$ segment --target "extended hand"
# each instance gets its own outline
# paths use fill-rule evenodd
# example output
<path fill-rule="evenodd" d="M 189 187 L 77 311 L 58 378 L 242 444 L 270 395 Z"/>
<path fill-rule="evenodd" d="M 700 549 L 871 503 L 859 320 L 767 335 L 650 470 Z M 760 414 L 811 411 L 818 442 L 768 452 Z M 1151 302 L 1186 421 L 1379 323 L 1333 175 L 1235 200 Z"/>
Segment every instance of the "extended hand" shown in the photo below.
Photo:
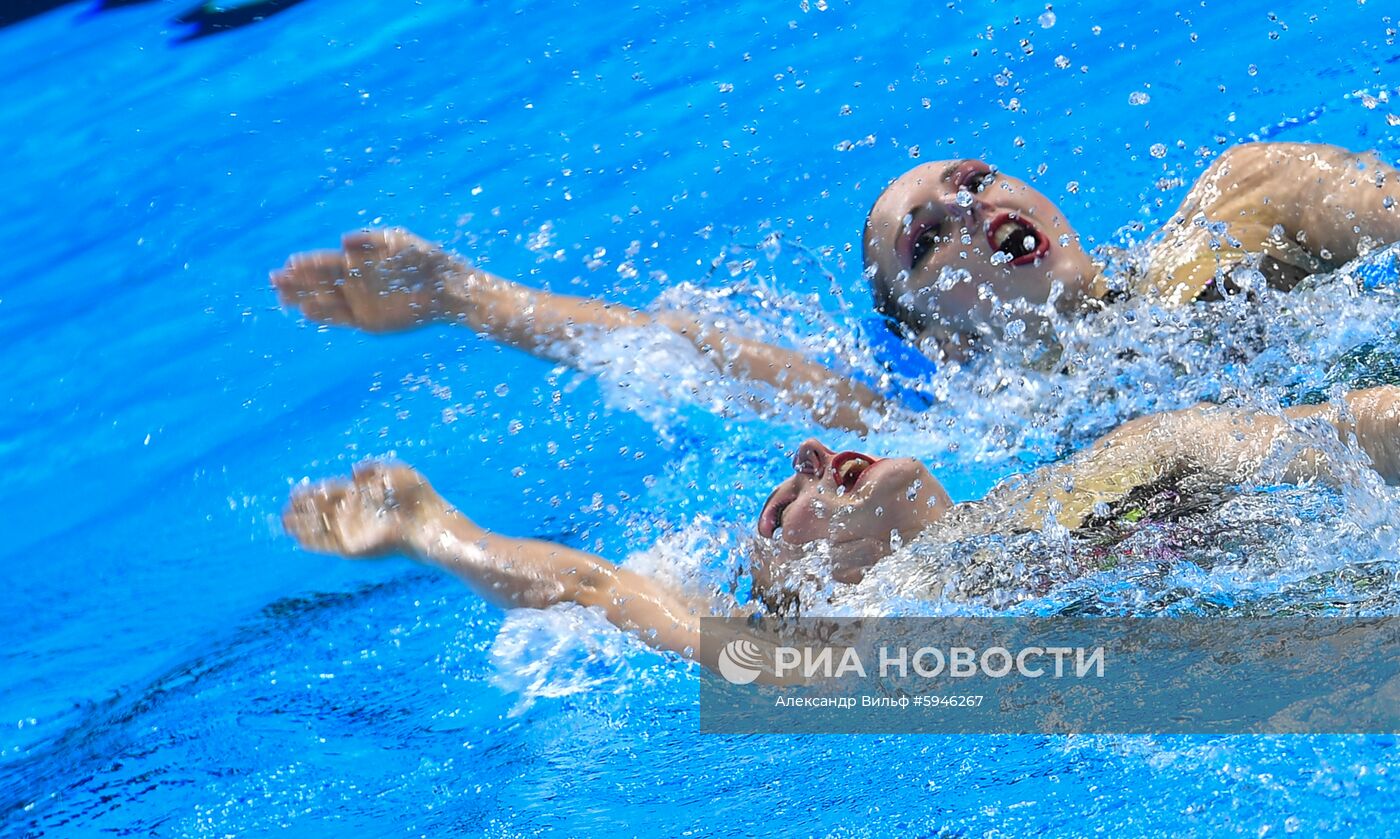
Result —
<path fill-rule="evenodd" d="M 283 306 L 298 308 L 309 320 L 356 327 L 371 332 L 401 331 L 423 325 L 440 317 L 445 281 L 456 267 L 453 258 L 440 248 L 402 229 L 393 228 L 348 234 L 342 238 L 342 250 L 316 251 L 293 255 L 282 269 L 271 272 L 271 279 Z"/>
<path fill-rule="evenodd" d="M 434 515 L 446 510 L 446 504 L 419 473 L 405 465 L 367 462 L 356 466 L 351 480 L 333 480 L 296 488 L 283 514 L 284 529 L 306 549 L 353 558 L 371 558 L 406 552 L 415 528 L 427 526 Z"/>

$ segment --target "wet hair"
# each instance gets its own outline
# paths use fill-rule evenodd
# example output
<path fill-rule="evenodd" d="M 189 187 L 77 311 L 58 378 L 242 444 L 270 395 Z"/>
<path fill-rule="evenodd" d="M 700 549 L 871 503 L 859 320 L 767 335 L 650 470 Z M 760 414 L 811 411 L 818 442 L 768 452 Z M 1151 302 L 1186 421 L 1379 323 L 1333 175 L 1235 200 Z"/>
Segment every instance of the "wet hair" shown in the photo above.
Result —
<path fill-rule="evenodd" d="M 903 337 L 908 337 L 908 333 L 916 331 L 920 325 L 921 319 L 906 307 L 900 304 L 882 272 L 877 271 L 870 277 L 870 287 L 876 310 L 883 316 L 886 326 L 893 332 Z"/>
<path fill-rule="evenodd" d="M 927 315 L 915 311 L 900 301 L 891 284 L 890 278 L 875 265 L 866 263 L 864 273 L 867 278 L 876 310 L 883 316 L 885 324 L 892 332 L 904 340 L 914 340 L 927 325 Z M 870 240 L 870 218 L 868 214 L 862 242 Z"/>

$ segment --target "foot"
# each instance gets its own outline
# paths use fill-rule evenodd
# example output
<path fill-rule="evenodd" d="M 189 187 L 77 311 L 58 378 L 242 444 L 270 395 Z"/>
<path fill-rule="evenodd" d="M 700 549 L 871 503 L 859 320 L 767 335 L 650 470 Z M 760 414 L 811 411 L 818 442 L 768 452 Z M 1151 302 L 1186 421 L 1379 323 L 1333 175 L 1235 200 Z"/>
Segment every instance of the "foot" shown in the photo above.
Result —
<path fill-rule="evenodd" d="M 454 258 L 436 246 L 402 229 L 382 229 L 349 234 L 342 238 L 342 249 L 308 252 L 292 256 L 284 267 L 270 274 L 282 305 L 299 309 L 310 321 L 355 327 L 371 332 L 401 331 L 423 325 L 440 317 L 445 286 L 449 277 L 460 267 Z"/>
<path fill-rule="evenodd" d="M 284 528 L 304 549 L 351 558 L 373 558 L 409 552 L 412 535 L 438 514 L 446 510 L 446 505 L 420 473 L 405 465 L 368 462 L 356 466 L 351 480 L 332 480 L 295 488 L 283 515 Z"/>

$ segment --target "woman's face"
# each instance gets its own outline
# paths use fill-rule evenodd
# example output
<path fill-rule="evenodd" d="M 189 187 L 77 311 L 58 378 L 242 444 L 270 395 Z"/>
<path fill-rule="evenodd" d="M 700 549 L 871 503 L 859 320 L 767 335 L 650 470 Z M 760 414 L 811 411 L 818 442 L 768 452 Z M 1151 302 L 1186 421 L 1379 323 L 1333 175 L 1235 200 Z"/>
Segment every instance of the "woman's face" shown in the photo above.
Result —
<path fill-rule="evenodd" d="M 878 458 L 855 452 L 835 452 L 814 439 L 801 444 L 793 462 L 795 474 L 778 486 L 764 505 L 758 525 L 760 539 L 754 571 L 755 585 L 770 590 L 775 579 L 781 580 L 806 553 L 805 547 L 822 540 L 828 544 L 832 561 L 831 578 L 842 583 L 859 583 L 865 569 L 893 551 L 892 539 L 911 540 L 952 506 L 948 494 L 919 461 L 907 458 Z"/>
<path fill-rule="evenodd" d="M 929 162 L 902 175 L 883 192 L 868 216 L 864 239 L 864 260 L 873 282 L 920 322 L 921 337 L 934 337 L 953 355 L 974 336 L 1001 337 L 992 317 L 993 297 L 1004 302 L 1021 300 L 1043 306 L 1057 280 L 1064 286 L 1060 302 L 1066 309 L 1078 303 L 1097 271 L 1062 212 L 1049 200 L 1021 180 L 999 173 L 978 159 Z M 1012 315 L 1026 321 L 1026 334 L 1035 337 L 1043 322 L 1031 314 Z"/>

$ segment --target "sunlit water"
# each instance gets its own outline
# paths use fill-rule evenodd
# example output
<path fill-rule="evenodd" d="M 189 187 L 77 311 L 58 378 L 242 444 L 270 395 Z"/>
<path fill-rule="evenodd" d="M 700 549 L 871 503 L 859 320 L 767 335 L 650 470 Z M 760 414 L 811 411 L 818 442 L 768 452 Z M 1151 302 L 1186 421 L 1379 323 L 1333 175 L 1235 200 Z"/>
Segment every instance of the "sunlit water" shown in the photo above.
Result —
<path fill-rule="evenodd" d="M 960 500 L 1076 449 L 1127 418 L 1207 400 L 1267 410 L 1398 377 L 1400 306 L 1394 250 L 1380 251 L 1297 292 L 1168 311 L 1139 300 L 1057 329 L 1067 364 L 1050 371 L 1008 349 L 975 366 L 886 371 L 869 360 L 877 336 L 857 265 L 859 223 L 881 185 L 920 156 L 983 155 L 1035 179 L 1095 242 L 1130 250 L 1171 211 L 1210 150 L 1255 136 L 1336 142 L 1400 158 L 1394 21 L 1373 2 L 1290 11 L 1155 4 L 1131 11 L 1022 4 L 923 10 L 913 22 L 836 4 L 617 12 L 595 8 L 350 5 L 311 0 L 260 25 L 180 48 L 161 3 L 86 17 L 78 5 L 0 32 L 6 64 L 0 146 L 13 167 L 3 205 L 12 240 L 0 307 L 10 386 L 0 431 L 8 537 L 0 702 L 0 831 L 9 834 L 310 835 L 567 834 L 1023 835 L 1055 831 L 1393 834 L 1400 817 L 1394 737 L 886 737 L 730 738 L 698 735 L 694 673 L 575 607 L 501 615 L 446 578 L 399 563 L 347 563 L 296 553 L 275 523 L 291 480 L 340 473 L 368 454 L 405 458 L 485 526 L 586 547 L 696 591 L 743 597 L 744 540 L 794 444 L 814 431 L 798 415 L 745 408 L 744 387 L 716 380 L 684 343 L 659 333 L 606 336 L 588 353 L 596 378 L 556 369 L 446 329 L 378 339 L 309 327 L 275 312 L 264 271 L 359 224 L 400 223 L 528 282 L 660 308 L 685 308 L 932 400 L 932 408 L 895 412 L 862 448 L 922 457 Z M 910 544 L 855 591 L 836 592 L 831 611 L 889 614 L 1396 613 L 1396 492 L 1359 470 L 1340 488 L 1251 486 L 1179 521 L 1143 528 L 1106 547 L 1058 531 Z"/>

